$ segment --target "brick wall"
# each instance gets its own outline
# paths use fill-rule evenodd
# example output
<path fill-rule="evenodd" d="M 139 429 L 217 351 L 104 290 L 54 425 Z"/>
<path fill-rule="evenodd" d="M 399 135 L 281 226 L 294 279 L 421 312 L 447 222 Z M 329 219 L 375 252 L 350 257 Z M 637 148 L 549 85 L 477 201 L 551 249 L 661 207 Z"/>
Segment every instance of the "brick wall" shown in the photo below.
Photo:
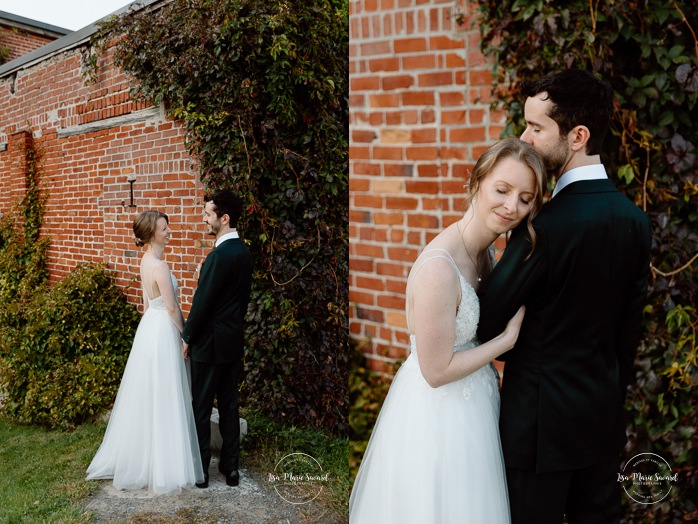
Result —
<path fill-rule="evenodd" d="M 410 268 L 422 248 L 439 232 L 462 216 L 468 173 L 481 153 L 500 136 L 504 122 L 502 114 L 491 113 L 491 68 L 480 52 L 475 6 L 466 1 L 412 0 L 363 0 L 350 3 L 350 335 L 361 342 L 372 369 L 383 370 L 387 361 L 405 356 L 410 343 L 404 311 L 406 280 Z"/>
<path fill-rule="evenodd" d="M 143 210 L 155 208 L 169 214 L 174 237 L 166 251 L 166 260 L 179 282 L 183 309 L 188 311 L 195 286 L 194 270 L 212 244 L 205 234 L 202 221 L 203 188 L 197 177 L 194 164 L 184 146 L 184 126 L 166 118 L 161 108 L 135 104 L 129 99 L 127 77 L 112 65 L 111 49 L 100 63 L 100 71 L 96 83 L 85 85 L 82 68 L 83 45 L 55 55 L 31 66 L 0 77 L 0 188 L 0 212 L 7 213 L 23 190 L 22 157 L 19 150 L 29 142 L 44 151 L 40 185 L 48 196 L 41 235 L 51 237 L 49 256 L 50 278 L 55 281 L 67 275 L 78 263 L 88 261 L 105 262 L 115 271 L 118 283 L 126 289 L 130 300 L 140 304 L 140 289 L 132 284 L 138 273 L 140 250 L 133 242 L 131 225 L 135 216 Z M 135 207 L 130 207 L 130 179 L 134 179 L 133 190 Z"/>
<path fill-rule="evenodd" d="M 56 38 L 46 35 L 36 34 L 26 30 L 4 25 L 0 18 L 0 46 L 5 47 L 9 49 L 8 62 L 34 50 L 56 39 Z"/>

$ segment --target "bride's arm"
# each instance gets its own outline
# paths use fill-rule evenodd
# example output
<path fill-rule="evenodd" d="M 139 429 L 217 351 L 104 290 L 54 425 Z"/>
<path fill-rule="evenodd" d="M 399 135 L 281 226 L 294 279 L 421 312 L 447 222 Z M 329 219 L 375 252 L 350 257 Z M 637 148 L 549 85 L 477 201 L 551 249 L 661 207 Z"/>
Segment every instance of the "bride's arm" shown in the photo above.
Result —
<path fill-rule="evenodd" d="M 503 333 L 486 343 L 466 351 L 454 352 L 456 310 L 460 292 L 460 284 L 457 276 L 448 262 L 433 261 L 429 271 L 421 270 L 410 287 L 412 314 L 419 363 L 422 374 L 429 385 L 435 388 L 465 377 L 492 361 L 496 357 L 512 348 L 516 340 L 523 317 L 523 307 L 509 323 Z"/>
<path fill-rule="evenodd" d="M 180 332 L 182 332 L 184 324 L 182 312 L 176 298 L 169 270 L 165 262 L 159 262 L 154 270 L 153 276 L 163 298 L 164 304 L 172 321 Z"/>

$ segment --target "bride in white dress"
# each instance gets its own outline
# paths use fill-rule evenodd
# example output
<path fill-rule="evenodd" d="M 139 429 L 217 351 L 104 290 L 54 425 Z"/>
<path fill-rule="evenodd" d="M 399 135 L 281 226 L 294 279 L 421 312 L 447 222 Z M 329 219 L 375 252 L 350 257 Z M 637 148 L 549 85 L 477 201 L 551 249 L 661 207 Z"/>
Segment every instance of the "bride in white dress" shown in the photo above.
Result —
<path fill-rule="evenodd" d="M 479 316 L 478 290 L 492 269 L 493 257 L 490 247 L 496 238 L 510 230 L 529 217 L 528 224 L 541 207 L 544 168 L 539 156 L 530 146 L 512 138 L 502 140 L 487 150 L 477 162 L 470 181 L 469 206 L 463 218 L 448 227 L 430 242 L 415 263 L 408 277 L 406 311 L 412 351 L 397 373 L 381 410 L 357 475 L 350 499 L 350 524 L 496 524 L 510 521 L 505 473 L 498 430 L 499 401 L 498 376 L 490 361 L 514 346 L 524 315 L 523 307 L 511 320 L 502 334 L 486 344 L 479 344 L 475 338 Z"/>
<path fill-rule="evenodd" d="M 145 308 L 144 314 L 139 324 L 103 441 L 87 470 L 87 479 L 113 479 L 113 485 L 119 489 L 137 489 L 146 488 L 157 494 L 177 492 L 204 480 L 192 408 L 191 390 L 180 335 L 183 328 L 183 317 L 178 301 L 176 281 L 162 257 L 171 233 L 166 215 L 157 211 L 144 211 L 135 219 L 133 227 L 137 246 L 147 245 L 147 251 L 142 255 L 140 271 Z"/>

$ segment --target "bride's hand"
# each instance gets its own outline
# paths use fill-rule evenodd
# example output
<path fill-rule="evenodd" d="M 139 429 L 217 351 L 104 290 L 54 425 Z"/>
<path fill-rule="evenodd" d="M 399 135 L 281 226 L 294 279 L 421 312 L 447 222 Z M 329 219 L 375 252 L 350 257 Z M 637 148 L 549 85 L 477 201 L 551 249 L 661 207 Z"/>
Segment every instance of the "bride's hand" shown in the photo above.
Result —
<path fill-rule="evenodd" d="M 515 315 L 510 319 L 505 328 L 502 334 L 510 344 L 506 351 L 510 350 L 514 345 L 518 338 L 521 326 L 524 318 L 525 312 L 525 306 L 521 306 Z"/>

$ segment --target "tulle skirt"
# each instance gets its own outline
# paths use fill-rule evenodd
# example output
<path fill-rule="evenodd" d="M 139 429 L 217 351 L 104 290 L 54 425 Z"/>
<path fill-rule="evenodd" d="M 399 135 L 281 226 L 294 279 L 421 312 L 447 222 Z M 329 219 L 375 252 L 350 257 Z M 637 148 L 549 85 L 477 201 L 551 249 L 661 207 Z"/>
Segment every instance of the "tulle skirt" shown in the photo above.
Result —
<path fill-rule="evenodd" d="M 510 523 L 510 517 L 505 472 L 498 429 L 499 403 L 498 383 L 494 368 L 488 365 L 459 381 L 436 388 L 430 387 L 421 374 L 416 353 L 412 353 L 398 371 L 384 403 L 359 470 L 350 499 L 350 524 L 487 524 Z"/>
<path fill-rule="evenodd" d="M 176 492 L 204 479 L 192 409 L 191 389 L 188 372 L 188 362 L 183 359 L 179 332 L 170 319 L 166 310 L 150 307 L 139 324 L 103 441 L 87 471 L 87 479 L 113 479 L 114 486 L 119 489 L 136 489 L 147 488 L 157 494 Z"/>

